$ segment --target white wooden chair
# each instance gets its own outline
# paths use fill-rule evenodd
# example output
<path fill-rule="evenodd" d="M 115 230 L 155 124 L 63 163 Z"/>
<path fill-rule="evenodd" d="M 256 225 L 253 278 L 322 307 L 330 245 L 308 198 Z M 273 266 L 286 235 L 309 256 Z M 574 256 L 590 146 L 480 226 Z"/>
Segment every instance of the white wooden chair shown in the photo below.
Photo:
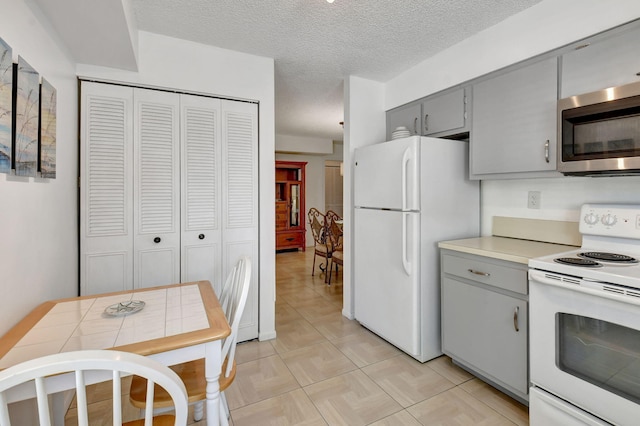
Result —
<path fill-rule="evenodd" d="M 236 374 L 235 353 L 238 335 L 239 325 L 247 300 L 251 276 L 251 260 L 247 257 L 242 257 L 230 273 L 220 295 L 220 302 L 232 332 L 224 341 L 222 347 L 222 359 L 224 360 L 219 381 L 221 402 L 220 407 L 220 425 L 228 425 L 229 411 L 224 392 L 234 380 Z M 204 408 L 203 402 L 206 398 L 205 364 L 203 358 L 199 360 L 183 363 L 171 367 L 183 381 L 187 390 L 189 403 L 195 403 L 194 418 L 197 422 L 202 419 Z M 144 378 L 133 376 L 130 391 L 130 401 L 135 407 L 143 408 L 148 400 L 145 393 L 146 385 Z M 160 409 L 171 407 L 171 400 L 162 389 L 156 389 L 153 407 Z"/>
<path fill-rule="evenodd" d="M 186 390 L 180 378 L 169 368 L 156 361 L 143 356 L 126 352 L 103 350 L 86 350 L 60 353 L 31 360 L 12 366 L 0 372 L 0 426 L 10 426 L 8 403 L 33 398 L 37 399 L 39 424 L 43 426 L 52 424 L 49 403 L 49 395 L 66 389 L 62 381 L 75 383 L 78 417 L 78 424 L 84 426 L 89 424 L 87 399 L 85 385 L 98 377 L 110 377 L 113 383 L 113 424 L 133 426 L 170 425 L 186 425 L 188 410 Z M 159 385 L 172 397 L 175 409 L 175 415 L 166 415 L 153 418 L 153 408 L 150 403 L 145 409 L 145 419 L 122 423 L 121 384 L 121 376 L 130 374 L 136 374 L 147 378 L 150 385 L 146 391 L 151 401 L 155 389 Z"/>

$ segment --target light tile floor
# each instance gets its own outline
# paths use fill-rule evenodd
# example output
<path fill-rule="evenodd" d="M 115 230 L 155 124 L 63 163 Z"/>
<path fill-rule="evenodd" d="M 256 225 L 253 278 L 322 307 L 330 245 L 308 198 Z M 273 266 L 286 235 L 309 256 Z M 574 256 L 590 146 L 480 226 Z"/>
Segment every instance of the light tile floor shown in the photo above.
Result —
<path fill-rule="evenodd" d="M 326 285 L 317 265 L 315 276 L 310 276 L 314 250 L 303 252 L 285 252 L 276 255 L 277 268 L 276 339 L 262 342 L 255 341 L 239 344 L 237 350 L 237 377 L 226 393 L 231 412 L 231 424 L 235 426 L 254 425 L 484 425 L 528 425 L 528 412 L 526 407 L 455 366 L 447 356 L 421 364 L 354 322 L 342 317 L 342 270 L 330 287 Z M 104 403 L 96 400 L 95 409 L 104 411 Z M 69 420 L 74 416 L 70 409 Z"/>

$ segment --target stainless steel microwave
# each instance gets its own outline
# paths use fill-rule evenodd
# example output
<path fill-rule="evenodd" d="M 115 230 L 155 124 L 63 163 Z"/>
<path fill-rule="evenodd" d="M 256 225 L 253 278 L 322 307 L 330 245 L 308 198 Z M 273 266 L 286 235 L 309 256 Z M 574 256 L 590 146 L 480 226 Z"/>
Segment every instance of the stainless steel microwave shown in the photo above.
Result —
<path fill-rule="evenodd" d="M 640 82 L 602 90 L 558 100 L 558 144 L 557 169 L 566 175 L 640 175 Z"/>

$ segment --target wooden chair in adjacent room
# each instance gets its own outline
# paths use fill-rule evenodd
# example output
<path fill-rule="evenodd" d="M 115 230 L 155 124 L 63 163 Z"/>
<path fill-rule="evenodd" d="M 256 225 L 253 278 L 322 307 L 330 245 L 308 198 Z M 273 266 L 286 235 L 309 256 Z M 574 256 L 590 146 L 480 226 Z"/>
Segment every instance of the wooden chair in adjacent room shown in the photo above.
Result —
<path fill-rule="evenodd" d="M 251 263 L 249 258 L 243 257 L 238 262 L 229 275 L 224 285 L 220 299 L 220 303 L 231 328 L 231 333 L 222 343 L 222 359 L 224 360 L 219 381 L 220 393 L 220 424 L 227 426 L 228 422 L 229 411 L 224 392 L 232 383 L 236 374 L 235 352 L 240 321 L 247 300 L 251 276 Z M 189 404 L 196 403 L 194 414 L 194 420 L 198 421 L 202 419 L 206 394 L 205 365 L 204 358 L 176 365 L 171 367 L 183 381 L 187 390 Z M 146 402 L 146 380 L 135 375 L 132 381 L 130 391 L 130 401 L 135 407 L 142 408 Z M 172 406 L 171 401 L 161 389 L 156 389 L 153 406 L 157 409 L 168 408 Z"/>
<path fill-rule="evenodd" d="M 186 388 L 180 378 L 168 367 L 152 359 L 133 353 L 108 350 L 86 350 L 60 353 L 30 360 L 10 367 L 0 372 L 0 425 L 9 426 L 10 422 L 7 404 L 13 402 L 13 397 L 6 391 L 20 386 L 20 399 L 36 397 L 39 424 L 43 426 L 53 424 L 49 405 L 50 395 L 61 390 L 56 386 L 62 380 L 68 380 L 75 385 L 78 419 L 78 425 L 96 424 L 106 419 L 89 418 L 85 383 L 90 382 L 92 376 L 102 372 L 112 379 L 113 424 L 130 426 L 171 425 L 185 425 L 187 421 L 188 409 Z M 154 390 L 161 387 L 171 400 L 176 414 L 153 417 L 153 408 L 151 404 L 144 406 L 145 418 L 122 423 L 121 376 L 135 374 L 145 378 L 145 391 L 153 398 Z M 16 424 L 25 424 L 18 420 Z"/>
<path fill-rule="evenodd" d="M 325 215 L 315 208 L 310 208 L 308 214 L 308 221 L 314 240 L 314 254 L 312 270 L 312 277 L 315 271 L 316 257 L 322 257 L 324 260 L 324 267 L 321 263 L 319 267 L 321 271 L 325 271 L 329 264 L 329 260 L 331 256 L 331 252 L 328 244 L 327 243 L 327 238 L 326 220 Z"/>
<path fill-rule="evenodd" d="M 328 286 L 331 284 L 331 276 L 335 265 L 336 279 L 338 272 L 338 266 L 342 266 L 344 257 L 343 254 L 343 240 L 342 219 L 338 214 L 330 210 L 326 212 L 327 230 L 327 236 L 331 252 L 330 267 L 328 270 L 327 277 Z"/>

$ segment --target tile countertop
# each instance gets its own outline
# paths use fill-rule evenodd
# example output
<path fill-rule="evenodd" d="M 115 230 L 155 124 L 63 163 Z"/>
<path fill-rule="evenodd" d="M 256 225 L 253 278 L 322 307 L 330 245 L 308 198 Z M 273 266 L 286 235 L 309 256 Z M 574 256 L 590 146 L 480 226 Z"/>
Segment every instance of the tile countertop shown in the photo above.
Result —
<path fill-rule="evenodd" d="M 488 257 L 517 263 L 528 264 L 529 259 L 574 250 L 575 246 L 541 242 L 514 238 L 491 236 L 473 238 L 447 241 L 443 241 L 438 243 L 439 248 Z"/>

